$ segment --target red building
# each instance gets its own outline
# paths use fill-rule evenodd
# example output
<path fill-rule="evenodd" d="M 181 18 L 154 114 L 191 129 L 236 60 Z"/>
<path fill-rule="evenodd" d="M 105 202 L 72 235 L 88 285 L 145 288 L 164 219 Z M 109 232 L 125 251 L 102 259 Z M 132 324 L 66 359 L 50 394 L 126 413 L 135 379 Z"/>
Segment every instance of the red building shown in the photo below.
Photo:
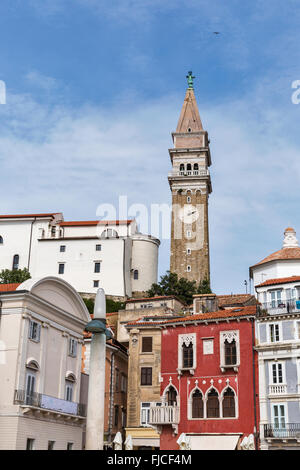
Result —
<path fill-rule="evenodd" d="M 183 432 L 187 438 L 191 449 L 239 449 L 249 438 L 248 443 L 254 436 L 254 446 L 258 449 L 258 438 L 257 434 L 259 419 L 257 354 L 254 349 L 255 341 L 255 327 L 256 305 L 194 315 L 178 319 L 173 319 L 162 322 L 158 326 L 162 329 L 161 352 L 161 406 L 156 406 L 150 409 L 150 423 L 158 428 L 161 433 L 160 446 L 161 450 L 175 450 L 179 448 L 177 441 Z"/>

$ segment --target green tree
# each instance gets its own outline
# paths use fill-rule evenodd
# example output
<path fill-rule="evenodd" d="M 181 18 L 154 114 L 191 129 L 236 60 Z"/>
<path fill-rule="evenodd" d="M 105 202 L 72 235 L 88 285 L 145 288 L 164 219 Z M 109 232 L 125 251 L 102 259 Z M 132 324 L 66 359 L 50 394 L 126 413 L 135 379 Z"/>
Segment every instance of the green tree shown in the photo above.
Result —
<path fill-rule="evenodd" d="M 196 292 L 196 281 L 190 281 L 184 278 L 178 278 L 178 274 L 167 271 L 165 275 L 161 276 L 159 283 L 154 283 L 146 294 L 150 297 L 159 296 L 161 295 L 166 296 L 172 295 L 176 296 L 181 300 L 187 304 L 191 304 L 192 302 L 193 296 Z"/>
<path fill-rule="evenodd" d="M 197 294 L 208 294 L 212 293 L 210 286 L 210 284 L 208 279 L 204 279 L 203 281 L 199 283 L 197 290 Z"/>
<path fill-rule="evenodd" d="M 117 302 L 110 299 L 106 298 L 106 312 L 109 313 L 115 312 L 117 311 L 125 308 L 125 303 L 121 302 Z M 94 310 L 94 299 L 90 298 L 82 298 L 85 303 L 90 314 L 93 314 Z"/>
<path fill-rule="evenodd" d="M 18 269 L 12 270 L 6 269 L 1 271 L 0 274 L 0 284 L 21 283 L 25 281 L 26 280 L 31 278 L 31 276 L 27 268 L 23 268 L 25 269 Z"/>

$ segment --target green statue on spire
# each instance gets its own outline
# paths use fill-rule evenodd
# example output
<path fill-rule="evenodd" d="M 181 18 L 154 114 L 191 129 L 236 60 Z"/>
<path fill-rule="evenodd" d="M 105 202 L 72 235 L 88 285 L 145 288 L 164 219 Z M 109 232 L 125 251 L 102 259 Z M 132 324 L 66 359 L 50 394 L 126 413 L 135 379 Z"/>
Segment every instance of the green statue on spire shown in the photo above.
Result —
<path fill-rule="evenodd" d="M 188 83 L 188 87 L 189 89 L 193 89 L 193 79 L 196 77 L 192 75 L 192 71 L 189 71 L 187 76 L 186 76 Z"/>

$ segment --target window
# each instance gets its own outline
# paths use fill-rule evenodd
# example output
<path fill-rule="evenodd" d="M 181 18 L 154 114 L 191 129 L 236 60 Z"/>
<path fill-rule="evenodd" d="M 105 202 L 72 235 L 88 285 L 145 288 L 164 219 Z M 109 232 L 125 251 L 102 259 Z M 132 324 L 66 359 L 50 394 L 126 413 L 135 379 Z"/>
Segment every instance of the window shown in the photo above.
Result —
<path fill-rule="evenodd" d="M 161 406 L 161 402 L 143 402 L 141 403 L 140 420 L 141 426 L 149 426 L 150 413 L 150 409 L 151 405 L 156 406 Z"/>
<path fill-rule="evenodd" d="M 65 252 L 66 250 L 66 246 L 65 245 L 61 245 L 60 248 L 60 252 Z"/>
<path fill-rule="evenodd" d="M 177 394 L 176 389 L 172 386 L 170 386 L 166 394 L 166 401 L 169 407 L 170 406 L 176 406 L 177 404 Z"/>
<path fill-rule="evenodd" d="M 271 308 L 277 308 L 281 303 L 281 290 L 274 290 L 276 291 L 271 291 Z"/>
<path fill-rule="evenodd" d="M 187 203 L 191 203 L 191 197 L 189 196 L 187 196 Z"/>
<path fill-rule="evenodd" d="M 72 401 L 73 399 L 73 393 L 74 389 L 75 377 L 71 374 L 66 378 L 65 385 L 65 400 L 68 401 Z"/>
<path fill-rule="evenodd" d="M 192 234 L 192 233 L 189 229 L 186 233 L 186 238 L 191 238 Z"/>
<path fill-rule="evenodd" d="M 64 272 L 65 264 L 63 263 L 59 263 L 58 272 L 58 274 L 64 274 Z"/>
<path fill-rule="evenodd" d="M 28 405 L 32 405 L 32 407 L 35 403 L 35 391 L 36 377 L 34 372 L 28 371 L 27 370 L 26 377 L 25 396 L 25 404 Z"/>
<path fill-rule="evenodd" d="M 193 170 L 194 168 L 194 175 L 198 175 L 199 166 L 198 163 L 195 163 L 194 166 Z"/>
<path fill-rule="evenodd" d="M 0 236 L 0 244 L 3 244 L 3 238 L 4 237 Z"/>
<path fill-rule="evenodd" d="M 134 270 L 134 274 L 133 272 L 134 276 L 133 274 L 134 280 L 138 280 L 139 278 L 139 271 L 138 270 Z"/>
<path fill-rule="evenodd" d="M 270 342 L 279 342 L 280 340 L 280 332 L 279 325 L 278 323 L 276 324 L 270 324 L 269 327 L 269 334 Z"/>
<path fill-rule="evenodd" d="M 118 232 L 115 230 L 111 229 L 107 229 L 103 231 L 101 235 L 101 238 L 110 238 L 110 237 L 114 238 L 118 238 Z"/>
<path fill-rule="evenodd" d="M 146 386 L 152 385 L 152 367 L 142 367 L 141 370 L 141 385 L 148 385 Z"/>
<path fill-rule="evenodd" d="M 48 441 L 48 450 L 54 450 L 55 441 Z"/>
<path fill-rule="evenodd" d="M 27 438 L 26 445 L 26 450 L 34 450 L 34 447 L 35 439 L 29 438 Z"/>
<path fill-rule="evenodd" d="M 222 406 L 223 417 L 235 417 L 235 395 L 232 389 L 231 388 L 227 388 L 225 392 L 224 391 Z"/>
<path fill-rule="evenodd" d="M 69 356 L 76 357 L 77 355 L 77 340 L 76 340 L 73 338 L 69 338 Z"/>
<path fill-rule="evenodd" d="M 286 426 L 286 419 L 285 406 L 282 404 L 273 404 L 273 409 L 272 407 L 273 415 L 273 423 L 275 428 L 284 430 Z"/>
<path fill-rule="evenodd" d="M 219 397 L 218 393 L 215 389 L 211 389 L 208 394 L 207 399 L 207 418 L 218 418 L 220 413 L 219 412 Z"/>
<path fill-rule="evenodd" d="M 191 267 L 189 264 L 187 267 L 187 272 L 191 272 Z"/>
<path fill-rule="evenodd" d="M 152 352 L 152 337 L 142 337 L 142 352 Z"/>
<path fill-rule="evenodd" d="M 119 414 L 119 407 L 120 406 L 116 405 L 114 407 L 114 425 L 117 426 L 118 426 Z"/>
<path fill-rule="evenodd" d="M 187 255 L 190 255 L 191 253 L 191 249 L 189 248 L 187 248 Z"/>
<path fill-rule="evenodd" d="M 100 244 L 96 244 L 96 251 L 101 251 L 102 247 L 102 245 Z"/>
<path fill-rule="evenodd" d="M 119 387 L 120 375 L 119 369 L 116 368 L 115 371 L 115 390 L 116 392 L 119 391 Z"/>
<path fill-rule="evenodd" d="M 224 344 L 225 346 L 225 365 L 236 365 L 237 360 L 236 343 L 234 338 L 231 342 L 229 342 L 226 339 Z"/>
<path fill-rule="evenodd" d="M 29 325 L 29 339 L 38 342 L 40 341 L 40 337 L 41 325 L 38 323 L 34 321 L 30 320 Z"/>
<path fill-rule="evenodd" d="M 99 280 L 94 280 L 93 283 L 93 287 L 95 288 L 99 287 Z"/>
<path fill-rule="evenodd" d="M 101 265 L 101 263 L 99 262 L 95 262 L 94 265 L 94 272 L 96 273 L 100 273 Z"/>
<path fill-rule="evenodd" d="M 126 410 L 122 408 L 121 413 L 122 411 L 122 428 L 125 428 L 126 426 L 126 422 L 127 418 L 126 414 Z"/>
<path fill-rule="evenodd" d="M 182 345 L 183 363 L 183 368 L 189 368 L 187 369 L 193 368 L 193 345 L 190 343 L 187 347 L 186 344 L 184 344 Z"/>
<path fill-rule="evenodd" d="M 282 384 L 283 382 L 283 364 L 281 363 L 273 363 L 272 366 L 272 376 L 273 384 Z"/>
<path fill-rule="evenodd" d="M 191 175 L 191 172 L 192 168 L 191 164 L 187 164 L 187 174 L 190 175 Z"/>
<path fill-rule="evenodd" d="M 121 392 L 126 392 L 127 390 L 127 376 L 125 374 L 121 374 Z"/>
<path fill-rule="evenodd" d="M 204 414 L 203 413 L 204 408 L 203 403 L 203 397 L 201 391 L 198 389 L 197 389 L 193 392 L 192 399 L 192 418 L 203 418 Z"/>
<path fill-rule="evenodd" d="M 214 352 L 214 340 L 212 339 L 204 339 L 203 342 L 203 355 L 207 355 L 215 353 Z"/>
<path fill-rule="evenodd" d="M 15 254 L 17 255 L 14 255 L 13 260 L 13 264 L 12 269 L 14 270 L 18 270 L 19 268 L 19 255 Z"/>
<path fill-rule="evenodd" d="M 73 450 L 73 442 L 68 442 L 67 445 L 67 450 L 70 450 L 68 451 Z"/>
<path fill-rule="evenodd" d="M 179 170 L 180 172 L 180 174 L 184 174 L 185 169 L 184 164 L 180 164 Z"/>

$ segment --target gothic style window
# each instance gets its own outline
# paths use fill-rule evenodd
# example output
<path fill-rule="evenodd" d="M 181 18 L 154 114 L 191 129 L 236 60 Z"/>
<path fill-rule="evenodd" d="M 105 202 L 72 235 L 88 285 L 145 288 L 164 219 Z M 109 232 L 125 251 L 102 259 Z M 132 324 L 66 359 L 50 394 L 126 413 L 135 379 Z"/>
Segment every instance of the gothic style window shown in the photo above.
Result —
<path fill-rule="evenodd" d="M 14 255 L 13 260 L 13 264 L 12 269 L 14 270 L 18 270 L 19 268 L 19 255 L 15 254 L 17 255 Z"/>
<path fill-rule="evenodd" d="M 211 389 L 209 393 L 208 392 L 207 403 L 207 418 L 219 418 L 220 412 L 219 401 L 219 397 L 218 393 L 215 389 Z"/>
<path fill-rule="evenodd" d="M 193 368 L 193 346 L 191 343 L 187 346 L 184 344 L 182 345 L 183 363 L 183 368 Z"/>
<path fill-rule="evenodd" d="M 235 395 L 232 389 L 228 387 L 223 395 L 223 401 L 222 405 L 223 409 L 222 408 L 223 413 L 223 417 L 235 417 Z"/>
<path fill-rule="evenodd" d="M 196 336 L 195 332 L 190 334 L 183 334 L 178 336 L 178 372 L 181 373 L 181 370 L 185 370 L 189 369 L 193 375 L 196 364 Z"/>
<path fill-rule="evenodd" d="M 166 401 L 169 407 L 170 406 L 176 406 L 177 402 L 177 393 L 174 387 L 172 386 L 170 386 L 166 394 Z"/>
<path fill-rule="evenodd" d="M 224 342 L 225 348 L 225 365 L 234 365 L 236 364 L 237 356 L 236 347 L 236 343 L 234 339 L 230 342 L 227 341 L 229 340 L 225 340 L 225 344 Z"/>
<path fill-rule="evenodd" d="M 203 398 L 202 394 L 199 389 L 196 389 L 193 394 L 192 397 L 192 418 L 203 418 L 204 414 L 203 413 L 204 408 L 203 405 Z"/>
<path fill-rule="evenodd" d="M 237 372 L 240 361 L 239 330 L 229 330 L 227 331 L 220 332 L 220 366 L 223 373 L 227 368 L 232 368 Z"/>

